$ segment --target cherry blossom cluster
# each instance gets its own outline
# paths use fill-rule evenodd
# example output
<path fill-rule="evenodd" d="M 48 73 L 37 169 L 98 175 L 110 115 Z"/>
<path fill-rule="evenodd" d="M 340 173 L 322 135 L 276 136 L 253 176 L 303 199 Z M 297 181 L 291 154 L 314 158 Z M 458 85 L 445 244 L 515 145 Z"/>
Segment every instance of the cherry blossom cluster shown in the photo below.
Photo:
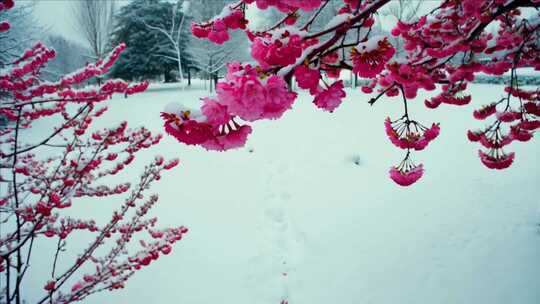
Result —
<path fill-rule="evenodd" d="M 217 94 L 216 98 L 205 98 L 200 111 L 186 108 L 179 104 L 169 104 L 162 114 L 165 124 L 166 132 L 184 143 L 191 145 L 199 145 L 209 150 L 222 151 L 243 146 L 252 130 L 248 124 L 239 124 L 238 119 L 249 122 L 264 119 L 279 119 L 285 111 L 290 109 L 296 97 L 296 93 L 289 92 L 283 78 L 276 75 L 267 76 L 250 65 L 242 65 L 236 62 L 228 65 L 228 71 L 226 77 L 227 81 L 218 83 L 216 90 Z"/>
<path fill-rule="evenodd" d="M 217 16 L 213 19 L 205 23 L 200 24 L 192 23 L 191 28 L 192 33 L 197 37 L 207 39 L 212 42 L 218 44 L 222 44 L 230 39 L 228 30 L 245 29 L 248 22 L 244 15 L 244 11 L 239 8 L 239 3 L 225 6 L 221 14 Z"/>
<path fill-rule="evenodd" d="M 469 130 L 467 134 L 470 141 L 477 142 L 487 151 L 479 150 L 478 152 L 481 162 L 487 167 L 491 169 L 506 169 L 513 163 L 515 156 L 515 152 L 505 153 L 503 148 L 514 142 L 526 142 L 531 140 L 535 131 L 540 128 L 540 90 L 534 90 L 530 91 L 514 87 L 506 87 L 507 96 L 496 102 L 484 106 L 474 111 L 472 116 L 479 120 L 486 120 L 493 117 L 493 122 L 482 129 L 474 131 Z M 512 108 L 512 100 L 516 104 L 519 108 Z"/>
<path fill-rule="evenodd" d="M 397 147 L 407 151 L 405 158 L 399 165 L 390 169 L 390 177 L 398 184 L 402 186 L 408 186 L 412 184 L 422 177 L 424 170 L 422 165 L 415 165 L 411 158 L 411 150 L 420 151 L 425 149 L 431 141 L 432 141 L 439 135 L 440 129 L 438 124 L 434 124 L 429 128 L 415 121 L 409 119 L 407 114 L 400 119 L 393 121 L 389 118 L 386 119 L 384 124 L 386 133 L 391 142 Z"/>
<path fill-rule="evenodd" d="M 0 115 L 9 119 L 8 124 L 0 129 L 0 182 L 9 185 L 0 196 L 0 221 L 3 228 L 0 234 L 0 270 L 2 277 L 0 303 L 21 303 L 26 296 L 21 292 L 33 289 L 33 295 L 39 295 L 39 290 L 24 286 L 24 277 L 33 260 L 44 257 L 39 239 L 45 239 L 58 245 L 51 256 L 50 276 L 42 278 L 43 284 L 41 303 L 67 303 L 81 300 L 98 291 L 122 288 L 135 271 L 171 251 L 173 244 L 180 240 L 187 231 L 184 226 L 161 229 L 157 227 L 157 219 L 149 216 L 148 212 L 158 200 L 157 195 L 147 195 L 146 192 L 154 182 L 160 179 L 163 172 L 180 164 L 176 159 L 167 161 L 159 157 L 146 167 L 137 185 L 125 182 L 111 183 L 111 176 L 120 174 L 134 162 L 137 154 L 158 144 L 162 136 L 153 134 L 144 127 L 130 128 L 126 122 L 120 122 L 117 126 L 101 129 L 94 128 L 94 123 L 108 110 L 104 103 L 116 93 L 130 95 L 144 91 L 148 86 L 147 82 L 132 84 L 119 80 L 106 80 L 100 85 L 91 85 L 96 78 L 103 77 L 118 59 L 125 47 L 121 44 L 106 57 L 81 69 L 52 82 L 44 82 L 41 77 L 41 69 L 56 56 L 56 52 L 38 43 L 11 62 L 2 63 L 4 67 L 0 72 Z M 103 223 L 73 211 L 83 198 L 87 201 L 93 199 L 110 199 L 121 196 L 126 197 L 111 216 L 110 220 Z M 77 258 L 70 260 L 62 254 L 70 240 L 82 235 L 93 236 L 87 248 L 82 248 Z M 13 2 L 4 0 L 0 4 L 0 11 L 11 8 Z M 29 141 L 27 134 L 31 132 L 41 137 Z M 83 273 L 89 269 L 95 269 L 94 273 Z M 130 244 L 141 243 L 138 249 Z M 30 255 L 38 250 L 40 256 Z"/>
<path fill-rule="evenodd" d="M 270 115 L 264 110 L 269 89 L 277 83 L 291 84 L 294 77 L 299 88 L 308 91 L 317 107 L 330 112 L 337 109 L 346 95 L 343 84 L 339 77 L 340 71 L 349 70 L 369 83 L 360 89 L 367 94 L 373 94 L 369 101 L 372 105 L 383 96 L 393 97 L 402 96 L 405 115 L 397 121 L 386 121 L 385 126 L 392 144 L 408 151 L 402 164 L 391 168 L 390 177 L 400 185 L 410 185 L 423 175 L 423 166 L 412 163 L 411 156 L 413 151 L 423 150 L 439 133 L 439 124 L 434 123 L 429 128 L 414 120 L 406 107 L 422 91 L 434 91 L 433 96 L 423 102 L 428 109 L 434 109 L 444 104 L 461 106 L 473 103 L 473 97 L 467 93 L 467 87 L 477 74 L 500 75 L 526 67 L 540 70 L 539 28 L 540 24 L 539 0 L 475 0 L 441 1 L 438 7 L 416 20 L 405 22 L 400 20 L 391 32 L 395 39 L 401 40 L 405 54 L 397 58 L 396 49 L 385 36 L 373 35 L 374 17 L 391 0 L 344 0 L 338 14 L 319 30 L 313 30 L 313 23 L 328 5 L 328 1 L 264 0 L 243 0 L 227 6 L 219 16 L 206 23 L 194 23 L 192 29 L 195 36 L 207 38 L 216 21 L 234 14 L 245 20 L 246 5 L 253 4 L 260 9 L 274 8 L 283 13 L 282 20 L 264 31 L 254 31 L 248 28 L 220 26 L 222 39 L 228 29 L 241 28 L 251 41 L 251 55 L 257 65 L 236 64 L 229 68 L 224 80 L 218 84 L 217 96 L 204 99 L 200 109 L 209 108 L 209 99 L 222 106 L 222 120 L 217 120 L 202 111 L 187 110 L 164 113 L 166 131 L 182 142 L 209 146 L 203 142 L 223 136 L 228 131 L 219 129 L 228 123 L 234 131 L 244 125 L 240 120 L 248 121 L 279 118 L 289 107 L 291 96 L 283 92 L 281 84 L 276 97 L 281 99 L 279 110 Z M 505 100 L 486 107 L 475 112 L 475 117 L 493 112 L 497 118 L 496 124 L 481 131 L 469 132 L 469 136 L 478 141 L 490 151 L 480 153 L 480 160 L 489 168 L 509 167 L 515 155 L 502 152 L 502 147 L 512 142 L 530 140 L 539 121 L 535 113 L 538 103 L 537 90 L 525 90 L 520 86 L 519 77 L 514 72 Z M 235 144 L 221 144 L 216 150 L 241 147 L 251 129 Z M 504 136 L 501 129 L 505 124 L 510 124 Z M 246 90 L 246 74 L 251 76 Z M 197 135 L 198 141 L 187 138 Z"/>
<path fill-rule="evenodd" d="M 273 66 L 286 66 L 295 63 L 298 57 L 302 55 L 303 46 L 302 37 L 305 33 L 299 32 L 292 32 L 288 29 L 280 31 L 276 30 L 273 34 L 265 33 L 249 35 L 253 43 L 251 49 L 251 55 L 259 64 L 262 68 L 267 69 Z"/>
<path fill-rule="evenodd" d="M 469 104 L 473 98 L 466 93 L 467 84 L 475 79 L 475 74 L 480 72 L 490 75 L 502 75 L 511 70 L 511 87 L 506 88 L 507 96 L 499 101 L 491 103 L 474 112 L 474 117 L 482 120 L 494 114 L 497 118 L 495 122 L 481 131 L 469 131 L 468 136 L 470 140 L 480 142 L 488 151 L 479 151 L 480 160 L 489 169 L 501 169 L 508 168 L 514 160 L 514 153 L 507 154 L 501 149 L 514 141 L 529 141 L 538 121 L 534 115 L 524 110 L 513 111 L 511 104 L 512 95 L 535 105 L 537 101 L 533 90 L 532 94 L 520 94 L 519 78 L 515 72 L 519 67 L 532 67 L 540 70 L 538 39 L 538 15 L 530 19 L 520 18 L 519 6 L 538 6 L 538 1 L 521 2 L 515 1 L 492 1 L 468 0 L 459 2 L 447 2 L 442 5 L 429 16 L 425 16 L 410 24 L 399 22 L 391 34 L 401 37 L 405 42 L 404 48 L 408 52 L 406 65 L 394 63 L 388 65 L 386 71 L 381 74 L 378 84 L 387 95 L 393 94 L 396 85 L 403 86 L 405 98 L 415 98 L 417 89 L 436 90 L 436 83 L 442 83 L 439 94 L 424 102 L 427 108 L 435 108 L 442 104 L 462 106 Z M 499 22 L 499 28 L 496 35 L 483 31 L 491 22 Z M 523 121 L 527 129 L 521 128 L 517 122 L 508 128 L 508 134 L 504 134 L 503 125 L 515 121 Z M 476 58 L 485 58 L 482 63 Z M 389 78 L 393 75 L 402 76 Z M 502 110 L 497 113 L 497 107 Z M 463 57 L 458 61 L 457 56 Z"/>
<path fill-rule="evenodd" d="M 388 42 L 387 37 L 381 36 L 376 37 L 372 37 L 368 41 L 360 43 L 351 49 L 351 58 L 353 63 L 353 67 L 352 71 L 362 78 L 373 78 L 383 71 L 386 63 L 393 57 L 395 50 L 393 46 Z"/>

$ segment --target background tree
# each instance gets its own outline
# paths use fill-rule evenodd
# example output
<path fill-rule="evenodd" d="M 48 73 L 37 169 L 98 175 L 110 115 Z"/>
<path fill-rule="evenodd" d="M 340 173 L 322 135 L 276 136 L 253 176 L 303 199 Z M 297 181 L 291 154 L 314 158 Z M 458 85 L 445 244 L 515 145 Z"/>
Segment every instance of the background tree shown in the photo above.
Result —
<path fill-rule="evenodd" d="M 80 1 L 73 1 L 71 5 L 74 17 L 75 26 L 88 45 L 91 52 L 90 55 L 92 59 L 97 60 L 102 59 L 110 47 L 110 38 L 113 27 L 115 8 L 115 0 L 82 0 Z"/>
<path fill-rule="evenodd" d="M 171 14 L 170 27 L 166 28 L 159 26 L 154 26 L 145 22 L 143 18 L 142 20 L 146 27 L 164 36 L 169 42 L 172 50 L 164 49 L 156 55 L 175 61 L 178 66 L 178 76 L 180 77 L 180 81 L 182 84 L 184 79 L 182 62 L 183 62 L 186 55 L 181 51 L 185 49 L 188 31 L 185 26 L 188 12 L 190 7 L 190 1 L 182 1 L 178 0 L 175 4 L 171 6 Z"/>
<path fill-rule="evenodd" d="M 43 41 L 57 52 L 63 55 L 48 63 L 43 72 L 45 79 L 55 81 L 63 75 L 68 74 L 78 69 L 83 66 L 88 62 L 88 58 L 85 54 L 89 54 L 89 49 L 77 43 L 71 41 L 59 35 L 48 35 Z"/>
<path fill-rule="evenodd" d="M 169 29 L 173 26 L 173 14 L 175 10 L 174 24 L 180 24 L 183 17 L 180 6 L 174 9 L 175 4 L 158 0 L 135 0 L 120 9 L 116 19 L 116 25 L 112 40 L 114 44 L 125 42 L 127 47 L 123 57 L 119 59 L 119 64 L 114 67 L 111 72 L 111 76 L 126 79 L 155 78 L 162 75 L 166 82 L 172 82 L 174 78 L 170 71 L 178 70 L 178 63 L 176 57 L 176 51 L 168 38 L 160 32 L 149 28 L 149 27 Z M 184 51 L 188 33 L 181 31 L 178 43 L 180 54 L 184 54 L 181 59 L 181 66 L 186 67 L 190 61 Z"/>

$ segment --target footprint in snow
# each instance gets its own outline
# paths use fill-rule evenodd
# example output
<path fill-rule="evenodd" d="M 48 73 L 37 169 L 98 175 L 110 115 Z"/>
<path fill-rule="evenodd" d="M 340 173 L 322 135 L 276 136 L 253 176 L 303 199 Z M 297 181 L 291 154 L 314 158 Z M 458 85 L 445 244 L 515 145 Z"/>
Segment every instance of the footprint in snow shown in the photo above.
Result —
<path fill-rule="evenodd" d="M 363 162 L 360 156 L 358 155 L 352 155 L 348 157 L 347 156 L 346 160 L 349 164 L 351 161 L 354 165 L 358 166 L 362 166 L 363 164 Z"/>

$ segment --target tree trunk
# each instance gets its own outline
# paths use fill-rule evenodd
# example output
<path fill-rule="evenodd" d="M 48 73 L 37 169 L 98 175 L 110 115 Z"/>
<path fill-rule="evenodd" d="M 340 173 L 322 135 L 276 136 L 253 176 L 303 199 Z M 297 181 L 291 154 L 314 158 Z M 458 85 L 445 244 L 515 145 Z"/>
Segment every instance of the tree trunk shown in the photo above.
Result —
<path fill-rule="evenodd" d="M 188 82 L 188 86 L 191 86 L 191 67 L 188 66 L 187 69 Z"/>
<path fill-rule="evenodd" d="M 183 88 L 183 83 L 184 79 L 182 65 L 181 59 L 181 55 L 180 50 L 178 45 L 176 45 L 177 58 L 178 70 L 179 75 L 182 86 Z"/>
<path fill-rule="evenodd" d="M 172 82 L 172 78 L 170 74 L 170 71 L 165 71 L 164 74 L 164 82 L 166 83 L 168 83 Z"/>
<path fill-rule="evenodd" d="M 218 72 L 216 72 L 213 74 L 213 78 L 214 88 L 218 87 L 217 86 L 218 80 Z"/>

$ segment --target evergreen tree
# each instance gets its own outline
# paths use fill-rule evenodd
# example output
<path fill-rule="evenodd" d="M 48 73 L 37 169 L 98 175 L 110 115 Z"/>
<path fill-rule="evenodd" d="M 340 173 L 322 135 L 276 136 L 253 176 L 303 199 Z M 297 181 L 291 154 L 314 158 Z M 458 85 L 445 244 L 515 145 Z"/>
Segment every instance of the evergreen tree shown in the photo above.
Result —
<path fill-rule="evenodd" d="M 111 76 L 130 80 L 142 78 L 155 78 L 163 75 L 166 82 L 174 81 L 174 77 L 171 72 L 177 70 L 177 63 L 170 58 L 175 53 L 167 38 L 159 33 L 148 28 L 146 24 L 157 27 L 168 28 L 172 26 L 172 19 L 173 7 L 179 10 L 179 8 L 171 3 L 159 0 L 134 0 L 129 4 L 121 8 L 116 18 L 116 26 L 113 36 L 113 45 L 121 43 L 126 43 L 127 47 L 118 63 L 111 71 Z M 181 49 L 185 49 L 187 37 L 187 31 L 183 31 L 181 35 L 186 38 L 182 39 Z M 176 15 L 175 22 L 179 22 L 182 17 L 182 12 L 177 10 Z M 183 59 L 183 65 L 186 66 L 190 63 L 186 55 Z"/>

